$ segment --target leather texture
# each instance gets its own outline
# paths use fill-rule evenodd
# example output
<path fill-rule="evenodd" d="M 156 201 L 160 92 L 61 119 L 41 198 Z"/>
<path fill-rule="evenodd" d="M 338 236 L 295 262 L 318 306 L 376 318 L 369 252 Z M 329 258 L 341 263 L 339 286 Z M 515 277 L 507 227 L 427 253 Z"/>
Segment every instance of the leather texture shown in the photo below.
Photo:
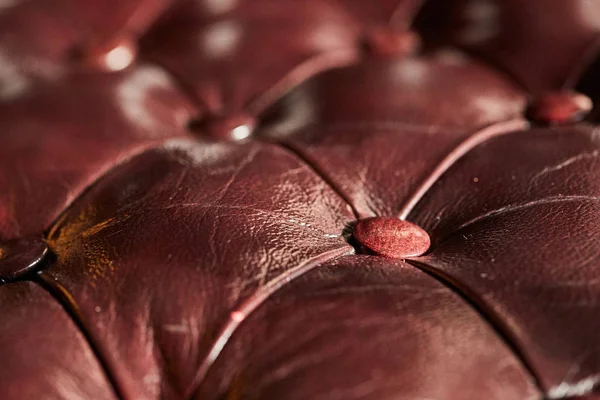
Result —
<path fill-rule="evenodd" d="M 596 102 L 600 102 L 600 0 L 6 0 L 0 2 L 0 392 L 3 399 L 503 399 L 591 399 L 600 397 L 600 319 L 600 140 Z M 419 232 L 418 240 L 403 241 L 402 232 Z"/>

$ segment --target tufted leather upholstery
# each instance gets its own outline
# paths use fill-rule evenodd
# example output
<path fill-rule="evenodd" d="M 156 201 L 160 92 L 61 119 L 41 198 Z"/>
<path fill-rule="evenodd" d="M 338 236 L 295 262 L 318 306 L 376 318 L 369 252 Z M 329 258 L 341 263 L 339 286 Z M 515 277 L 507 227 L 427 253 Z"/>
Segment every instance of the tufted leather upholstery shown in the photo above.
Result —
<path fill-rule="evenodd" d="M 600 0 L 0 0 L 0 377 L 1 399 L 466 399 L 600 398 L 600 345 L 600 222 L 600 113 L 588 101 L 600 99 Z M 356 222 L 375 217 L 401 218 L 428 232 L 430 247 L 423 255 L 401 256 L 406 243 L 374 228 L 374 246 L 390 246 L 397 258 L 375 256 L 353 232 Z"/>

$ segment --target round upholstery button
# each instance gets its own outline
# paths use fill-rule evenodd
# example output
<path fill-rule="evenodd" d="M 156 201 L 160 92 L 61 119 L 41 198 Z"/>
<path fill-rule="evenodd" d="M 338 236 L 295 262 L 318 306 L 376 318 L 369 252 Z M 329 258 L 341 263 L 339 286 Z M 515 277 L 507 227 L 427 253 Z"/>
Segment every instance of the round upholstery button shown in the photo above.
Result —
<path fill-rule="evenodd" d="M 400 258 L 415 257 L 423 254 L 429 249 L 430 243 L 430 239 L 428 233 L 418 226 L 412 223 L 397 218 L 385 217 L 375 217 L 358 221 L 352 234 L 358 243 L 371 252 L 377 255 L 392 258 Z"/>
<path fill-rule="evenodd" d="M 16 279 L 33 270 L 37 267 L 46 255 L 48 251 L 46 243 L 40 238 L 22 238 L 0 242 L 0 282 L 4 282 Z"/>
<path fill-rule="evenodd" d="M 415 53 L 420 47 L 420 38 L 416 33 L 408 31 L 398 31 L 388 27 L 377 27 L 371 29 L 367 34 L 365 38 L 365 44 L 368 51 L 375 55 L 379 56 L 388 57 L 402 55 L 410 55 Z"/>
<path fill-rule="evenodd" d="M 255 126 L 255 119 L 251 116 L 245 113 L 238 113 L 240 114 L 222 116 L 214 115 L 210 115 L 205 118 L 190 122 L 190 129 L 197 132 L 204 134 L 216 139 L 234 141 L 245 139 L 253 133 Z"/>
<path fill-rule="evenodd" d="M 528 113 L 529 118 L 536 122 L 546 124 L 563 124 L 576 122 L 584 118 L 593 109 L 593 103 L 591 99 L 585 95 L 580 93 L 565 91 L 546 93 L 538 97 L 532 102 L 529 108 Z"/>
<path fill-rule="evenodd" d="M 94 69 L 98 69 L 104 71 L 119 71 L 124 69 L 133 63 L 137 55 L 137 47 L 135 42 L 129 37 L 120 37 L 109 42 L 98 45 L 90 45 L 84 48 L 75 50 L 75 57 L 83 66 Z"/>

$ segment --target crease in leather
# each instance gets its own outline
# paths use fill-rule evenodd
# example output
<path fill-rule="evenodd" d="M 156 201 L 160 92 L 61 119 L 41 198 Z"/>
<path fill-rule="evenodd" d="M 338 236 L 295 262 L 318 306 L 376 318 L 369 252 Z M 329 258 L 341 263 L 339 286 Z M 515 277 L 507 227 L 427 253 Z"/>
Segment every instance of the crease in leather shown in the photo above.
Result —
<path fill-rule="evenodd" d="M 510 120 L 498 121 L 475 131 L 460 142 L 434 167 L 404 204 L 397 216 L 400 219 L 406 220 L 412 211 L 427 194 L 430 188 L 458 161 L 476 147 L 485 143 L 489 140 L 502 135 L 523 131 L 529 129 L 529 122 L 520 118 Z M 335 184 L 333 179 L 316 166 L 315 162 L 292 144 L 275 139 L 271 141 L 264 139 L 286 149 L 294 154 L 306 164 L 334 190 L 344 201 L 350 205 L 357 220 L 378 215 L 370 206 L 368 210 L 362 211 L 357 209 L 347 194 Z M 372 129 L 390 129 L 387 125 L 382 127 L 377 124 L 367 122 L 357 129 L 365 129 L 365 125 Z M 355 124 L 348 124 L 348 128 L 343 124 L 337 124 L 326 127 L 326 129 L 348 129 L 356 128 Z M 411 125 L 401 128 L 418 130 L 422 127 L 417 125 Z M 440 131 L 444 127 L 439 127 Z"/>
<path fill-rule="evenodd" d="M 437 241 L 437 244 L 441 244 L 448 239 L 462 230 L 472 225 L 490 218 L 498 216 L 515 211 L 522 210 L 539 205 L 568 202 L 600 202 L 600 197 L 581 195 L 572 195 L 570 196 L 555 196 L 547 197 L 523 203 L 511 204 L 482 214 L 463 223 L 458 227 L 450 232 L 449 234 Z"/>
<path fill-rule="evenodd" d="M 62 7 L 60 7 L 60 10 L 57 15 L 60 18 L 61 22 L 76 30 L 83 31 L 85 35 L 93 35 L 94 31 L 90 29 L 90 27 L 85 24 L 83 24 L 71 15 Z M 137 37 L 138 39 L 150 31 L 150 29 L 177 3 L 175 0 L 172 4 L 164 6 L 162 10 L 154 16 L 153 20 L 149 22 L 144 31 L 137 32 Z M 144 3 L 140 1 L 137 7 L 133 10 L 120 28 L 120 29 L 115 32 L 117 34 L 128 33 L 132 31 L 130 27 L 128 27 L 129 23 L 136 17 L 137 12 L 144 7 Z M 57 9 L 49 4 L 51 10 L 55 11 Z M 165 4 L 167 0 L 164 1 Z"/>
<path fill-rule="evenodd" d="M 143 31 L 137 32 L 138 42 L 142 37 L 146 35 L 156 27 L 165 16 L 172 12 L 176 5 L 180 2 L 176 1 L 163 0 L 162 10 L 155 14 L 152 20 L 148 23 Z M 139 11 L 140 8 L 143 8 L 143 4 L 141 1 L 138 8 L 134 10 L 129 18 L 126 23 L 125 26 L 135 17 L 135 13 Z"/>
<path fill-rule="evenodd" d="M 359 52 L 356 47 L 334 50 L 326 52 L 309 57 L 291 70 L 268 89 L 264 90 L 262 94 L 249 101 L 247 107 L 249 111 L 257 115 L 263 112 L 270 106 L 288 93 L 296 87 L 316 76 L 326 71 L 344 66 L 349 65 L 359 60 Z"/>
<path fill-rule="evenodd" d="M 458 161 L 476 147 L 485 143 L 491 139 L 502 135 L 509 134 L 519 131 L 526 130 L 529 126 L 528 122 L 522 119 L 497 122 L 477 131 L 469 136 L 450 151 L 445 158 L 441 160 L 428 176 L 426 177 L 415 191 L 405 203 L 398 215 L 398 219 L 407 219 L 411 212 L 426 195 L 431 187 Z"/>
<path fill-rule="evenodd" d="M 54 220 L 49 225 L 45 230 L 43 236 L 46 238 L 51 236 L 64 220 L 72 207 L 91 190 L 102 180 L 120 166 L 145 153 L 152 150 L 161 148 L 164 144 L 173 139 L 171 138 L 166 138 L 161 140 L 153 141 L 147 145 L 143 145 L 134 149 L 125 156 L 119 157 L 118 161 L 107 167 L 102 169 L 94 178 L 77 193 L 73 196 L 72 200 L 68 203 Z"/>
<path fill-rule="evenodd" d="M 529 125 L 527 121 L 522 119 L 500 121 L 478 130 L 454 147 L 442 161 L 432 171 L 404 205 L 402 213 L 407 216 L 422 198 L 426 196 L 429 190 L 441 176 L 459 160 L 473 149 L 491 139 L 504 134 L 508 134 L 527 129 Z M 484 309 L 482 303 L 473 292 L 448 276 L 425 265 L 415 260 L 406 259 L 408 264 L 426 273 L 454 292 L 486 321 L 517 358 L 532 378 L 537 388 L 541 391 L 539 381 L 523 351 L 518 346 L 508 329 L 504 327 L 500 319 L 489 311 Z M 324 181 L 351 207 L 353 212 L 358 219 L 360 215 L 348 197 L 333 182 L 326 174 L 321 171 L 299 151 L 290 144 L 274 140 L 274 144 L 290 152 L 312 169 Z M 203 378 L 210 367 L 210 364 L 206 370 L 197 374 L 195 380 L 201 376 L 191 390 L 187 392 L 185 398 L 191 400 L 202 383 Z M 232 336 L 234 331 L 228 333 L 228 338 Z M 284 278 L 281 276 L 275 279 Z"/>
<path fill-rule="evenodd" d="M 282 149 L 292 155 L 302 163 L 308 167 L 324 182 L 350 207 L 355 218 L 357 220 L 363 217 L 362 213 L 357 209 L 349 197 L 341 188 L 336 185 L 331 177 L 324 172 L 312 161 L 300 151 L 293 146 L 282 141 L 274 140 L 273 141 L 267 140 L 261 140 L 265 143 L 270 143 Z M 368 210 L 373 214 L 375 214 L 372 210 Z"/>
<path fill-rule="evenodd" d="M 310 79 L 326 71 L 351 64 L 359 60 L 357 48 L 346 48 L 315 55 L 308 58 L 291 70 L 260 94 L 246 102 L 244 109 L 257 117 L 278 100 L 298 86 Z M 188 83 L 185 79 L 162 62 L 153 57 L 148 58 L 152 64 L 159 67 L 171 78 L 182 95 L 202 112 L 211 111 L 219 111 L 214 109 L 195 93 L 194 87 Z"/>
<path fill-rule="evenodd" d="M 75 324 L 91 349 L 106 375 L 118 398 L 122 400 L 128 398 L 124 393 L 124 389 L 119 385 L 117 377 L 109 360 L 104 357 L 101 345 L 87 329 L 77 303 L 68 290 L 59 282 L 43 272 L 48 268 L 44 268 L 38 275 L 36 282 L 58 301 Z M 320 265 L 340 257 L 346 256 L 354 253 L 354 249 L 350 244 L 325 253 L 307 260 L 269 282 L 266 286 L 273 286 L 267 290 L 267 296 L 263 298 L 256 304 L 252 305 L 250 312 L 257 308 L 269 297 L 283 286 L 307 272 Z M 168 138 L 144 147 L 140 150 L 133 152 L 101 173 L 75 197 L 52 224 L 45 237 L 52 236 L 55 230 L 59 228 L 73 206 L 102 180 L 116 168 L 147 152 L 159 148 L 172 139 Z M 260 143 L 274 146 L 289 154 L 315 173 L 316 177 L 329 184 L 322 174 L 309 163 L 290 149 L 280 143 L 267 141 L 257 141 Z M 213 358 L 204 372 L 200 368 L 199 381 L 195 383 L 196 377 L 188 389 L 183 398 L 192 398 L 195 392 L 199 387 L 204 376 L 216 358 Z M 351 204 L 337 192 L 336 187 L 330 187 L 341 199 L 353 209 Z M 233 334 L 236 328 L 227 334 L 227 339 Z M 236 321 L 238 326 L 244 320 Z M 225 346 L 227 340 L 221 346 Z M 223 336 L 221 331 L 219 337 Z"/>
<path fill-rule="evenodd" d="M 533 368 L 531 361 L 527 356 L 525 352 L 520 346 L 510 330 L 494 312 L 490 309 L 485 304 L 475 292 L 471 290 L 465 285 L 441 271 L 431 267 L 427 263 L 414 259 L 406 259 L 405 262 L 422 271 L 436 280 L 445 287 L 457 294 L 465 303 L 481 317 L 507 346 L 523 367 L 531 377 L 536 387 L 540 393 L 544 393 L 539 377 Z"/>
<path fill-rule="evenodd" d="M 594 60 L 600 56 L 600 34 L 571 69 L 568 74 L 560 89 L 574 89 L 590 67 L 594 64 Z M 529 87 L 511 71 L 507 68 L 491 60 L 480 52 L 461 45 L 455 45 L 459 50 L 464 52 L 475 59 L 509 80 L 516 86 L 527 93 L 534 94 L 533 90 Z"/>
<path fill-rule="evenodd" d="M 102 366 L 105 368 L 104 362 L 91 342 L 86 332 L 85 327 L 81 324 L 79 312 L 74 300 L 70 299 L 70 294 L 57 282 L 52 281 L 45 275 L 41 273 L 40 278 L 42 282 L 36 282 L 49 291 L 51 295 L 59 301 L 69 315 L 74 321 L 88 342 Z M 442 282 L 446 286 L 455 291 L 463 298 L 490 323 L 495 330 L 510 344 L 509 340 L 499 329 L 495 324 L 501 324 L 500 320 L 492 315 L 488 316 L 470 296 L 474 298 L 474 294 L 469 292 L 467 288 L 462 288 L 459 282 L 454 282 L 448 277 L 439 271 L 428 271 L 430 267 L 411 260 L 406 261 L 415 267 L 423 270 Z M 50 225 L 56 227 L 74 203 L 107 174 L 108 174 L 117 166 L 140 154 L 152 149 L 153 145 L 149 145 L 141 150 L 129 155 L 118 162 L 102 171 L 100 171 L 97 177 L 77 194 L 71 202 L 64 209 L 57 220 Z M 301 160 L 315 171 L 319 177 L 329 184 L 336 193 L 349 204 L 356 216 L 356 211 L 353 206 L 336 188 L 327 178 L 327 177 L 316 168 L 310 162 L 288 146 L 280 143 L 281 147 L 286 149 L 294 154 Z M 485 214 L 478 219 L 474 219 L 460 226 L 457 231 L 470 224 L 491 216 L 510 211 L 502 209 L 503 211 L 496 210 L 489 213 Z M 524 86 L 510 74 L 498 65 L 493 64 L 492 68 L 497 72 L 501 72 L 510 77 L 512 81 L 520 86 Z M 168 69 L 161 65 L 162 69 L 168 72 L 175 82 L 179 82 L 176 76 L 168 71 Z M 531 374 L 531 372 L 524 360 L 523 363 Z M 522 354 L 517 354 L 522 361 L 523 359 Z M 519 205 L 512 208 L 518 210 Z M 511 350 L 515 351 L 515 347 L 511 346 Z M 423 197 L 428 193 L 425 190 Z M 569 198 L 563 198 L 565 202 Z M 497 321 L 489 321 L 494 319 L 495 317 Z M 528 206 L 527 203 L 521 208 Z M 533 372 L 532 377 L 536 378 Z M 114 383 L 111 378 L 111 383 Z M 115 385 L 115 390 L 118 390 Z M 160 15 L 156 18 L 159 19 Z"/>
<path fill-rule="evenodd" d="M 113 369 L 103 355 L 100 348 L 88 330 L 83 322 L 83 318 L 75 300 L 69 292 L 59 282 L 44 274 L 44 271 L 52 267 L 51 263 L 40 270 L 37 274 L 37 279 L 33 278 L 32 281 L 38 284 L 52 296 L 63 308 L 80 332 L 102 368 L 117 397 L 122 400 L 127 398 L 119 384 Z M 50 225 L 46 231 L 44 237 L 52 236 L 53 232 L 60 226 L 62 221 L 66 218 L 71 208 L 103 179 L 115 169 L 136 157 L 148 151 L 159 148 L 171 139 L 164 139 L 142 147 L 135 150 L 98 174 L 94 179 L 79 192 Z"/>
<path fill-rule="evenodd" d="M 206 104 L 195 94 L 193 86 L 188 85 L 183 78 L 182 78 L 163 63 L 154 57 L 150 57 L 147 59 L 150 64 L 155 66 L 158 68 L 170 78 L 174 85 L 174 89 L 178 90 L 180 95 L 188 101 L 194 106 L 198 108 L 198 112 L 202 113 L 211 108 L 210 105 Z"/>
<path fill-rule="evenodd" d="M 594 54 L 587 61 L 586 65 L 579 72 L 579 74 L 571 89 L 589 96 L 592 100 L 596 102 L 600 100 L 598 92 L 600 88 L 600 38 L 599 36 Z M 600 107 L 594 107 L 585 120 L 593 122 L 593 121 L 597 121 L 600 116 Z"/>
<path fill-rule="evenodd" d="M 230 312 L 229 320 L 224 325 L 196 373 L 184 395 L 184 399 L 192 399 L 200 387 L 207 373 L 239 326 L 244 322 L 253 311 L 260 307 L 263 303 L 289 283 L 321 265 L 342 257 L 354 254 L 354 250 L 350 245 L 338 248 L 319 255 L 303 262 L 281 274 L 267 283 L 259 289 L 251 296 Z"/>
<path fill-rule="evenodd" d="M 387 23 L 393 28 L 398 28 L 402 29 L 401 22 L 403 8 L 404 2 L 403 0 L 398 0 L 397 4 L 390 14 L 389 19 L 388 17 Z M 415 4 L 413 12 L 408 16 L 413 22 L 417 16 L 427 0 L 419 0 L 416 6 Z"/>
<path fill-rule="evenodd" d="M 65 288 L 42 273 L 38 283 L 52 295 L 63 307 L 69 316 L 74 322 L 86 340 L 102 367 L 118 397 L 122 399 L 126 398 L 118 384 L 110 366 L 103 356 L 101 351 L 85 327 L 76 303 Z M 102 171 L 86 187 L 81 190 L 65 208 L 56 220 L 52 223 L 47 235 L 50 235 L 65 217 L 73 205 L 107 175 L 120 165 L 146 152 L 159 147 L 170 139 L 165 139 L 137 149 Z M 322 180 L 351 208 L 354 215 L 358 219 L 360 214 L 347 196 L 334 184 L 332 180 L 301 153 L 288 144 L 278 141 L 258 140 L 267 143 L 271 143 L 288 152 L 308 167 Z M 159 63 L 153 62 L 179 84 L 184 84 L 167 68 Z M 195 392 L 201 384 L 202 378 L 198 382 L 190 386 L 191 390 L 187 391 L 185 398 L 192 397 Z M 316 266 L 340 256 L 335 255 L 329 259 L 321 260 Z M 189 99 L 189 95 L 179 86 L 180 93 Z M 516 121 L 503 121 L 490 126 Z M 315 259 L 307 261 L 309 263 Z M 199 376 L 204 376 L 205 372 Z M 455 148 L 452 153 L 456 152 Z M 193 99 L 197 99 L 194 95 Z"/>
<path fill-rule="evenodd" d="M 488 57 L 476 50 L 470 49 L 465 46 L 459 45 L 455 46 L 462 52 L 463 52 L 476 61 L 487 67 L 498 75 L 502 76 L 512 83 L 514 86 L 523 91 L 530 94 L 532 93 L 532 89 L 529 87 L 511 71 L 507 68 L 493 61 Z"/>
<path fill-rule="evenodd" d="M 271 105 L 301 84 L 325 71 L 353 64 L 360 60 L 358 47 L 351 47 L 327 51 L 321 54 L 316 54 L 307 58 L 288 72 L 274 83 L 262 91 L 262 93 L 248 100 L 244 106 L 244 109 L 256 116 L 267 110 Z M 215 111 L 219 110 L 211 110 L 211 105 L 207 103 L 196 94 L 194 87 L 182 77 L 163 63 L 154 57 L 149 57 L 149 61 L 163 70 L 173 81 L 184 97 L 194 105 L 198 107 L 204 111 L 208 110 Z M 140 37 L 140 42 L 144 39 Z"/>
<path fill-rule="evenodd" d="M 99 345 L 85 326 L 79 308 L 71 294 L 57 281 L 48 276 L 42 272 L 38 272 L 37 278 L 30 280 L 38 285 L 57 301 L 64 310 L 67 315 L 73 322 L 89 347 L 100 365 L 104 374 L 114 393 L 119 400 L 123 400 L 127 398 L 124 394 L 116 376 L 111 367 L 109 362 L 103 355 Z"/>
<path fill-rule="evenodd" d="M 591 67 L 593 66 L 595 61 L 600 57 L 600 35 L 598 35 L 581 57 L 572 68 L 560 89 L 574 89 L 583 78 Z"/>
<path fill-rule="evenodd" d="M 536 373 L 531 360 L 527 355 L 526 348 L 519 344 L 518 336 L 496 313 L 492 307 L 488 306 L 484 300 L 478 295 L 476 290 L 471 290 L 468 284 L 462 284 L 460 277 L 452 277 L 441 269 L 429 266 L 426 261 L 421 261 L 417 258 L 405 261 L 427 273 L 455 291 L 466 301 L 488 322 L 511 349 L 534 379 L 538 388 L 544 395 L 543 400 L 562 399 L 587 399 L 589 395 L 597 394 L 599 388 L 597 376 L 585 379 L 575 384 L 563 383 L 545 391 L 541 384 L 541 376 Z M 557 195 L 542 198 L 522 203 L 514 203 L 482 214 L 463 223 L 440 240 L 435 245 L 441 244 L 473 225 L 494 218 L 533 207 L 551 204 L 570 203 L 600 203 L 600 196 L 582 195 Z M 573 392 L 568 392 L 571 388 L 575 388 Z"/>

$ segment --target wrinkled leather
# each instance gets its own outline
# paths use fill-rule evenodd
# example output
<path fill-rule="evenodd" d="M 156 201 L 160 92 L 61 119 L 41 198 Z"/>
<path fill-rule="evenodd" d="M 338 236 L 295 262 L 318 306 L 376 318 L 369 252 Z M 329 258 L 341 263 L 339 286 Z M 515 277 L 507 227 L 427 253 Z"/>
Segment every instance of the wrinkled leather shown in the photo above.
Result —
<path fill-rule="evenodd" d="M 434 235 L 439 243 L 423 263 L 448 275 L 456 285 L 464 285 L 482 295 L 472 294 L 471 299 L 484 304 L 516 338 L 524 354 L 538 373 L 541 383 L 553 393 L 558 392 L 561 384 L 576 384 L 594 375 L 600 366 L 597 351 L 592 344 L 599 326 L 595 325 L 597 294 L 593 288 L 598 275 L 596 251 L 589 244 L 589 240 L 598 234 L 594 216 L 598 213 L 598 190 L 596 177 L 599 173 L 597 132 L 587 127 L 517 132 L 490 141 L 469 153 L 443 176 L 410 217 Z M 461 193 L 446 188 L 454 183 L 465 185 Z M 566 336 L 577 340 L 565 340 Z"/>
<path fill-rule="evenodd" d="M 73 308 L 77 307 L 92 336 L 97 339 L 124 393 L 133 398 L 176 397 L 186 391 L 198 366 L 231 310 L 258 290 L 299 263 L 332 252 L 348 252 L 352 249 L 339 234 L 353 217 L 335 193 L 307 167 L 286 152 L 274 146 L 251 143 L 243 146 L 223 144 L 204 145 L 183 141 L 167 143 L 162 149 L 148 151 L 115 169 L 74 205 L 49 234 L 48 241 L 58 258 L 55 267 L 43 272 L 42 276 L 51 286 L 58 282 L 70 293 Z M 161 243 L 149 248 L 148 243 Z M 268 176 L 261 176 L 268 169 Z"/>
<path fill-rule="evenodd" d="M 3 398 L 242 399 L 484 399 L 595 398 L 600 370 L 596 316 L 600 313 L 598 255 L 598 113 L 595 108 L 585 121 L 541 128 L 525 120 L 528 101 L 542 92 L 575 88 L 598 101 L 600 5 L 596 0 L 413 0 L 364 2 L 353 0 L 108 1 L 22 0 L 0 5 L 0 244 L 19 238 L 45 238 L 50 254 L 22 277 L 0 283 L 0 386 Z M 423 256 L 396 260 L 364 254 L 351 235 L 356 220 L 375 216 L 400 217 L 420 226 L 430 235 L 431 248 Z M 238 141 L 216 136 L 195 121 L 236 119 L 241 115 L 254 120 L 247 139 Z M 387 38 L 402 38 L 411 29 L 422 37 L 424 51 L 378 52 L 367 39 L 375 30 Z M 93 61 L 125 43 L 136 60 L 109 71 Z"/>
<path fill-rule="evenodd" d="M 480 398 L 493 399 L 516 398 L 536 398 L 536 391 L 515 360 L 487 325 L 457 296 L 450 290 L 418 270 L 402 262 L 377 257 L 351 256 L 337 259 L 306 274 L 280 292 L 250 318 L 218 361 L 198 393 L 197 398 L 218 398 L 223 392 L 233 397 L 256 399 L 260 398 L 319 399 L 342 398 L 347 399 L 370 398 L 386 399 L 407 398 Z"/>

